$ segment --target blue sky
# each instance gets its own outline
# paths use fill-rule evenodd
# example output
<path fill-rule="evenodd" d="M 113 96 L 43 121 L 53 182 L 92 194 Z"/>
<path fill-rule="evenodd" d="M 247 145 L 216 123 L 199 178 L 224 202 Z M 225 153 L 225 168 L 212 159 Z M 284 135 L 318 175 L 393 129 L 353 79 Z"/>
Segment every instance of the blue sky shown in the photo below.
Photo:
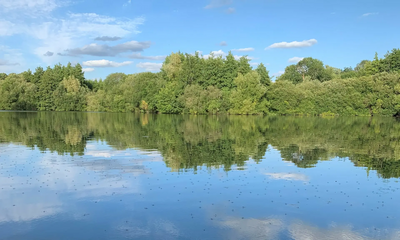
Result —
<path fill-rule="evenodd" d="M 400 47 L 400 1 L 396 0 L 267 0 L 200 0 L 196 1 L 180 0 L 173 1 L 157 0 L 117 0 L 111 1 L 97 0 L 0 0 L 0 72 L 20 72 L 40 66 L 44 67 L 58 63 L 65 64 L 69 62 L 83 64 L 87 79 L 104 78 L 109 74 L 115 72 L 133 73 L 158 70 L 165 56 L 178 51 L 192 53 L 199 51 L 206 55 L 213 51 L 223 56 L 231 50 L 238 56 L 248 55 L 254 67 L 258 63 L 264 63 L 272 75 L 281 73 L 286 67 L 304 57 L 318 58 L 328 65 L 340 68 L 354 66 L 363 59 L 373 59 L 376 51 L 381 58 L 389 50 Z"/>

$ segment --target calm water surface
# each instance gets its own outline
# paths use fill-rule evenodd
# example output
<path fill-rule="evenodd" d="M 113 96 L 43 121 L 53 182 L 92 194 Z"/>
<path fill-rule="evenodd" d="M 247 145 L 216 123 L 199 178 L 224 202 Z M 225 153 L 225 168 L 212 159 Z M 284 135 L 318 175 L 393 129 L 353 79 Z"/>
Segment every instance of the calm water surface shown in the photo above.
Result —
<path fill-rule="evenodd" d="M 298 240 L 323 239 L 400 239 L 400 182 L 400 122 L 392 118 L 331 118 L 188 116 L 118 114 L 100 113 L 30 113 L 0 112 L 0 239 L 294 239 Z"/>

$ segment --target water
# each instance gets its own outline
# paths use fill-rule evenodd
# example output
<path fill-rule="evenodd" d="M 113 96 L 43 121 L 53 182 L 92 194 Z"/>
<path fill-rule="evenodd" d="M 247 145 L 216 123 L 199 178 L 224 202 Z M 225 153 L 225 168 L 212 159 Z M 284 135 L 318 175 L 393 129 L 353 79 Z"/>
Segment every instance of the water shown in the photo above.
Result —
<path fill-rule="evenodd" d="M 331 118 L 208 116 L 145 115 L 98 113 L 30 113 L 0 112 L 0 239 L 297 239 L 400 239 L 400 211 L 398 207 L 400 167 L 400 122 L 392 118 Z"/>

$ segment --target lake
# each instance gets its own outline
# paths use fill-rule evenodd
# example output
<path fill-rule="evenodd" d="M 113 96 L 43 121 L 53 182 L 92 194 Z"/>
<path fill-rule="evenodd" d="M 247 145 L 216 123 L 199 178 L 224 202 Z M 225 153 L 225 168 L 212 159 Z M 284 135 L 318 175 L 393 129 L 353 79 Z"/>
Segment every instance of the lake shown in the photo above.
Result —
<path fill-rule="evenodd" d="M 400 122 L 394 118 L 346 118 L 231 116 L 160 115 L 100 113 L 0 112 L 0 239 L 294 239 L 298 240 L 323 239 L 400 239 L 399 179 L 400 175 Z"/>

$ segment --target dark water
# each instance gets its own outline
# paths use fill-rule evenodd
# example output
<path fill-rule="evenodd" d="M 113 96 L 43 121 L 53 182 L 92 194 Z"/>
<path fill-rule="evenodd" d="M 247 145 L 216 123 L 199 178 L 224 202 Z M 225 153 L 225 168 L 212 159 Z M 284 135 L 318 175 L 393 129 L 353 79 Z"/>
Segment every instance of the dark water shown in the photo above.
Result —
<path fill-rule="evenodd" d="M 294 239 L 298 240 L 323 239 L 400 239 L 400 122 L 392 118 L 331 118 L 188 116 L 117 114 L 95 113 L 24 113 L 0 112 L 0 239 Z"/>

